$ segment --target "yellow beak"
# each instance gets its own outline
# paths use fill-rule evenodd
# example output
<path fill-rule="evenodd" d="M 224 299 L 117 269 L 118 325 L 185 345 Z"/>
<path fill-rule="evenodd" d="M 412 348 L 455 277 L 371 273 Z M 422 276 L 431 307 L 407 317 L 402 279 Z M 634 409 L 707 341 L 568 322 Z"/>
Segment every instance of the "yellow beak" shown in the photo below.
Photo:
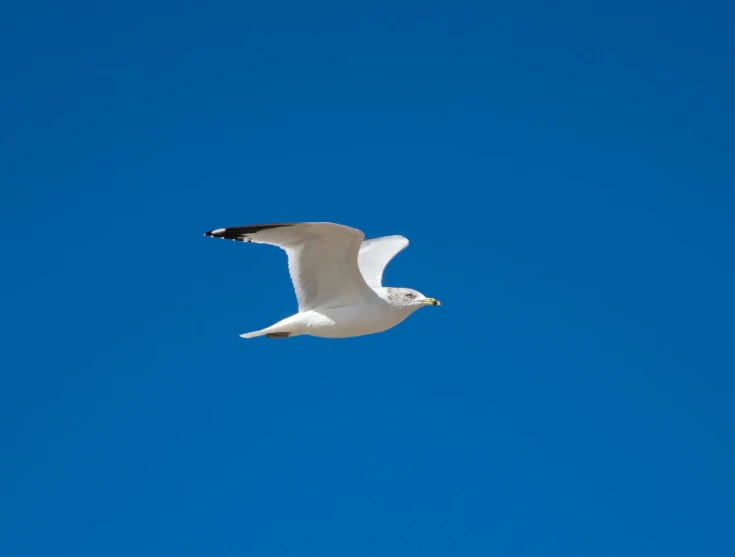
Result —
<path fill-rule="evenodd" d="M 438 300 L 434 298 L 425 298 L 422 302 L 423 305 L 440 306 L 441 302 Z"/>

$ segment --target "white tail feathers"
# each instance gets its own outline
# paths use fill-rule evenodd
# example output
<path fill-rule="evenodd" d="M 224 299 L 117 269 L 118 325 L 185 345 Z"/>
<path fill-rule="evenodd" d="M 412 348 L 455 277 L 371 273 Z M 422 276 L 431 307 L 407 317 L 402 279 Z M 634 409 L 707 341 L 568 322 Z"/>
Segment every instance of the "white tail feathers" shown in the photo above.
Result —
<path fill-rule="evenodd" d="M 270 338 L 285 338 L 299 333 L 295 331 L 294 321 L 298 319 L 299 313 L 263 329 L 239 335 L 243 338 L 250 338 L 262 336 L 267 336 Z"/>
<path fill-rule="evenodd" d="M 265 335 L 265 330 L 261 330 L 257 331 L 246 333 L 239 335 L 242 338 L 252 338 Z"/>

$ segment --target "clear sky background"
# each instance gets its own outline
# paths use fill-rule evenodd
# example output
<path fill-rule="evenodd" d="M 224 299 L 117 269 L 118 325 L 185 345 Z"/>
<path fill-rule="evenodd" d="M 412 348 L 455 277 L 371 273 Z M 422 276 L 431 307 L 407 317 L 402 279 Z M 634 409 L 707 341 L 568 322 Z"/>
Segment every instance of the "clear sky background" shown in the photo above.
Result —
<path fill-rule="evenodd" d="M 10 557 L 195 556 L 735 556 L 735 294 L 735 138 L 735 10 L 733 2 L 397 3 L 52 3 L 40 1 L 9 4 L 0 18 L 0 227 L 2 247 L 0 346 L 0 554 Z M 349 224 L 372 236 L 403 233 L 412 244 L 387 267 L 386 284 L 413 288 L 443 301 L 384 334 L 334 341 L 303 337 L 282 341 L 238 338 L 296 311 L 284 254 L 276 248 L 216 241 L 201 235 L 212 228 L 255 223 L 323 220 Z"/>

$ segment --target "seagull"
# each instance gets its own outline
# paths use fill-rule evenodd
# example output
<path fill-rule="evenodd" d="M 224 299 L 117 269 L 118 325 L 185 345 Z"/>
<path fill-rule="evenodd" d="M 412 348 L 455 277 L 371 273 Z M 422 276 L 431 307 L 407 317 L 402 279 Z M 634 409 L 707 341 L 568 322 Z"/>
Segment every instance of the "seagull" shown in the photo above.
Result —
<path fill-rule="evenodd" d="M 275 245 L 287 253 L 289 271 L 298 302 L 298 312 L 266 328 L 240 335 L 244 338 L 264 336 L 273 340 L 304 335 L 327 338 L 346 338 L 382 332 L 397 325 L 421 307 L 441 305 L 437 299 L 427 297 L 413 289 L 382 286 L 383 272 L 388 263 L 410 243 L 405 237 L 398 235 L 378 237 L 366 240 L 362 231 L 343 225 L 326 222 L 264 224 L 216 229 L 205 233 L 205 236 L 230 240 Z"/>

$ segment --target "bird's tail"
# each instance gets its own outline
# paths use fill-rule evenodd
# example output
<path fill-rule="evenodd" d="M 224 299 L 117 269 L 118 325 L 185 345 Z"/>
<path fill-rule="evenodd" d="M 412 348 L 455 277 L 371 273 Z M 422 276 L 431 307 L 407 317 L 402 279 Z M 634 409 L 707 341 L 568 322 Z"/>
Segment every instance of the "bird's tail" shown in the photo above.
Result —
<path fill-rule="evenodd" d="M 285 338 L 299 334 L 298 331 L 294 330 L 294 325 L 293 321 L 298 317 L 294 315 L 270 326 L 263 329 L 247 333 L 241 334 L 240 337 L 245 338 L 250 338 L 262 336 L 265 336 L 269 338 Z"/>
<path fill-rule="evenodd" d="M 258 330 L 259 331 L 250 332 L 239 335 L 242 338 L 252 338 L 265 335 L 266 333 L 266 329 Z"/>

